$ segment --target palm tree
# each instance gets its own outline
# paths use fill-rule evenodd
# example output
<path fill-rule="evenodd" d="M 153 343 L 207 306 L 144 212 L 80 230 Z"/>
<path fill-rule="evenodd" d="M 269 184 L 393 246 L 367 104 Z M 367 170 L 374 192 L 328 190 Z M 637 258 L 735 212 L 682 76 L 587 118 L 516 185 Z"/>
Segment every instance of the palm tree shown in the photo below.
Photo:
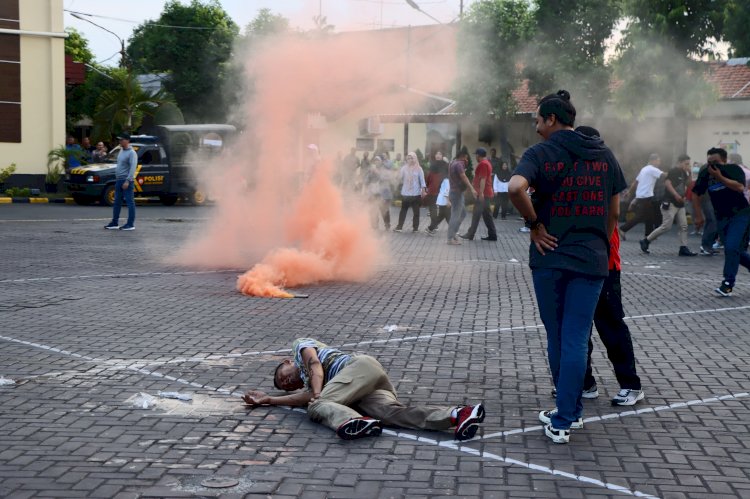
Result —
<path fill-rule="evenodd" d="M 94 130 L 93 135 L 97 137 L 108 137 L 121 131 L 131 132 L 140 126 L 144 116 L 149 115 L 154 115 L 163 104 L 174 104 L 173 99 L 168 96 L 162 90 L 152 95 L 144 91 L 134 76 L 125 69 L 120 68 L 111 70 L 111 76 L 117 83 L 117 89 L 104 91 L 99 97 L 94 118 Z"/>

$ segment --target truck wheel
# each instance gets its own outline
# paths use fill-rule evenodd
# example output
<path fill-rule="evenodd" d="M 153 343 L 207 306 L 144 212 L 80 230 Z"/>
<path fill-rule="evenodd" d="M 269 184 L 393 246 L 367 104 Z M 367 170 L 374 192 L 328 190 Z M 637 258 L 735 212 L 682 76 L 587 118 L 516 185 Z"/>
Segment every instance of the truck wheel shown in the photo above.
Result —
<path fill-rule="evenodd" d="M 189 195 L 189 200 L 192 205 L 197 206 L 201 206 L 206 204 L 208 198 L 206 191 L 196 190 Z"/>
<path fill-rule="evenodd" d="M 114 205 L 115 193 L 115 185 L 110 183 L 105 189 L 102 194 L 101 199 L 102 204 L 110 207 Z"/>
<path fill-rule="evenodd" d="M 95 198 L 92 198 L 89 196 L 73 193 L 72 196 L 73 199 L 76 204 L 79 205 L 87 206 L 92 204 L 95 202 Z"/>
<path fill-rule="evenodd" d="M 174 195 L 161 195 L 159 196 L 161 203 L 165 206 L 172 206 L 177 202 L 178 198 L 178 196 Z"/>

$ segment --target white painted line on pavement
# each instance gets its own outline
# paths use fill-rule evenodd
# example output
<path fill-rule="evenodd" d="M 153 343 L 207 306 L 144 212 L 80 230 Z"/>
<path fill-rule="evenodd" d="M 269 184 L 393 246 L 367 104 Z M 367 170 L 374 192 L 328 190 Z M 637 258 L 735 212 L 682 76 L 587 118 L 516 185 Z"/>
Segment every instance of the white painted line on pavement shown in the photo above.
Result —
<path fill-rule="evenodd" d="M 574 480 L 579 482 L 591 484 L 628 495 L 652 499 L 659 499 L 658 496 L 648 494 L 622 486 L 581 475 L 522 461 L 469 447 L 450 441 L 438 441 L 407 433 L 384 429 L 383 433 L 405 439 L 418 441 L 424 443 L 450 449 L 483 458 L 518 466 L 537 471 Z"/>
<path fill-rule="evenodd" d="M 423 341 L 438 338 L 457 336 L 465 336 L 523 330 L 542 329 L 544 324 L 535 324 L 537 325 L 518 326 L 472 331 L 468 331 L 419 335 L 378 340 L 367 340 L 342 344 L 340 348 L 356 347 L 381 344 L 400 343 L 410 341 Z M 230 358 L 236 358 L 252 356 L 287 354 L 291 353 L 291 349 L 286 349 L 244 352 L 240 353 L 222 354 L 211 355 L 211 359 L 206 354 L 189 357 L 180 357 L 164 361 L 155 361 L 140 365 L 162 365 L 187 362 L 202 362 L 207 360 L 215 360 Z M 734 311 L 750 309 L 750 305 L 719 308 L 690 311 L 667 312 L 624 317 L 625 320 L 629 320 L 677 316 Z"/>
<path fill-rule="evenodd" d="M 667 405 L 652 407 L 646 407 L 636 410 L 630 410 L 618 413 L 611 413 L 600 416 L 589 417 L 583 420 L 584 424 L 598 422 L 613 419 L 618 419 L 645 414 L 648 414 L 692 406 L 710 404 L 718 401 L 735 400 L 750 397 L 750 393 L 746 392 L 732 394 L 718 395 L 699 399 L 677 402 Z M 543 426 L 533 426 L 524 428 L 491 433 L 476 438 L 473 440 L 485 440 L 497 438 L 501 438 L 512 435 L 541 431 Z"/>

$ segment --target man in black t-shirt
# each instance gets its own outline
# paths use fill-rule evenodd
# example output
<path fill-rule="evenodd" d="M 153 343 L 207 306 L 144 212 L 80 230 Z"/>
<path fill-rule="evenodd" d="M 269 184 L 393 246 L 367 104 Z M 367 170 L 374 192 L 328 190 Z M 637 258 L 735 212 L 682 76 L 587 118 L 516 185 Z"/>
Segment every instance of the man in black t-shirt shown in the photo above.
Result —
<path fill-rule="evenodd" d="M 660 205 L 662 224 L 639 242 L 643 253 L 650 253 L 649 244 L 671 229 L 672 225 L 676 221 L 679 227 L 679 236 L 680 244 L 678 256 L 694 256 L 698 255 L 687 247 L 687 218 L 685 204 L 685 198 L 691 175 L 691 166 L 690 157 L 686 155 L 680 155 L 677 165 L 670 170 L 665 181 L 665 192 Z"/>
<path fill-rule="evenodd" d="M 710 148 L 707 153 L 707 167 L 700 172 L 693 189 L 693 203 L 696 229 L 705 223 L 701 207 L 701 198 L 708 192 L 715 214 L 724 245 L 725 258 L 722 284 L 714 290 L 723 297 L 731 296 L 740 264 L 750 271 L 750 255 L 747 251 L 748 239 L 748 229 L 750 225 L 750 205 L 744 195 L 745 185 L 745 174 L 739 165 L 727 164 L 727 151 L 720 148 Z"/>

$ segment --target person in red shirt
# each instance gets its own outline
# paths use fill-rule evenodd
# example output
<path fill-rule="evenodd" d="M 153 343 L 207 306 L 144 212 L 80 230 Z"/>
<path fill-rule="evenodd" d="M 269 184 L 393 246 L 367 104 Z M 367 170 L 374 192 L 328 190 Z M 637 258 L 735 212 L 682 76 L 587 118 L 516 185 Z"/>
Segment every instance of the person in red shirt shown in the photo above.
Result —
<path fill-rule="evenodd" d="M 477 164 L 474 174 L 473 186 L 477 193 L 473 208 L 471 225 L 465 234 L 460 234 L 459 237 L 469 240 L 473 240 L 479 223 L 481 217 L 487 227 L 488 235 L 480 239 L 484 240 L 491 241 L 497 241 L 497 234 L 490 207 L 494 195 L 492 177 L 492 166 L 490 162 L 487 158 L 487 153 L 486 149 L 480 147 L 475 152 Z"/>
<path fill-rule="evenodd" d="M 644 399 L 644 394 L 636 368 L 633 345 L 629 329 L 624 320 L 620 281 L 621 267 L 619 231 L 614 230 L 610 236 L 609 265 L 609 272 L 604 282 L 596 307 L 593 320 L 600 338 L 607 352 L 608 357 L 613 366 L 620 389 L 618 393 L 610 402 L 615 406 L 631 406 Z M 595 379 L 592 374 L 591 359 L 593 348 L 591 337 L 589 337 L 587 366 L 583 386 L 583 398 L 598 398 L 598 391 Z M 575 130 L 589 136 L 601 136 L 594 127 L 580 126 Z"/>

